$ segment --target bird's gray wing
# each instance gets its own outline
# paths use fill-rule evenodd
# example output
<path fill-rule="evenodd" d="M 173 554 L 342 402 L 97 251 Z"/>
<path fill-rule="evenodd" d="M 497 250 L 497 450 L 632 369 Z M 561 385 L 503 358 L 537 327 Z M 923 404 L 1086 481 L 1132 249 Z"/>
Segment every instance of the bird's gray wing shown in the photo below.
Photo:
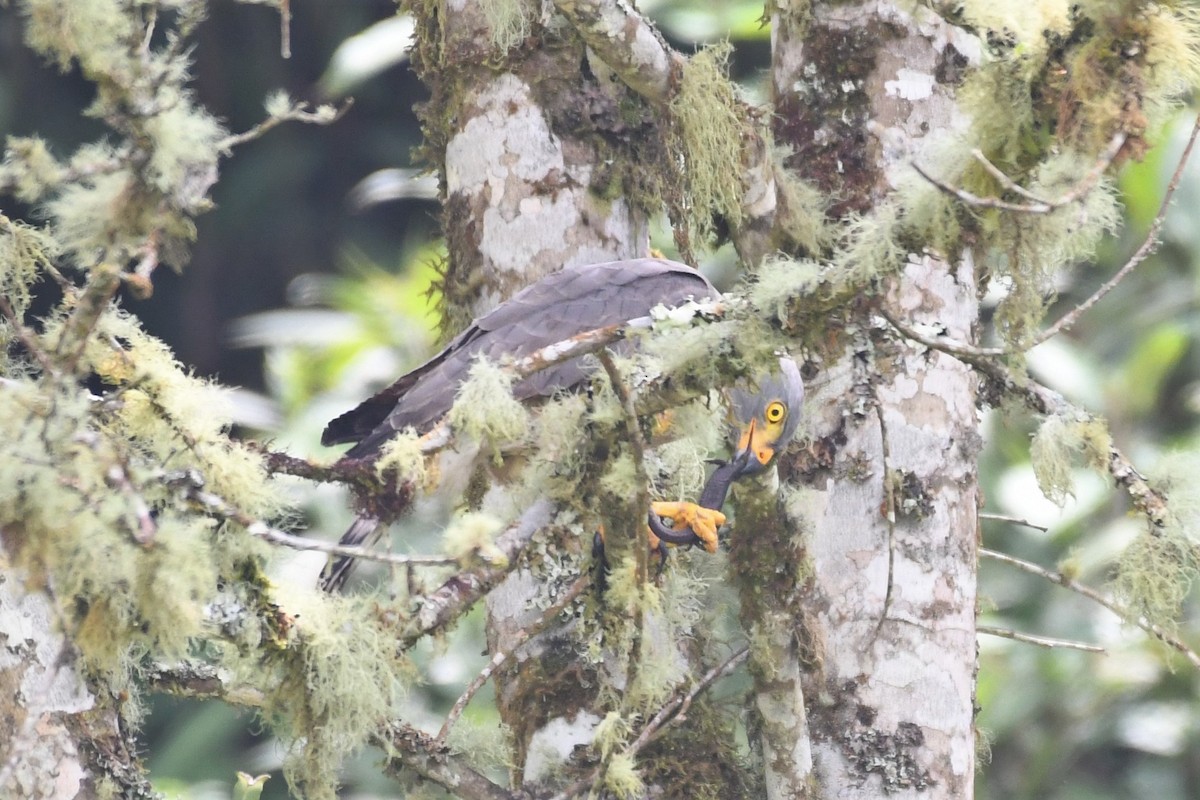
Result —
<path fill-rule="evenodd" d="M 665 260 L 649 258 L 572 267 L 552 274 L 535 283 L 474 322 L 438 354 L 356 408 L 332 421 L 322 436 L 323 445 L 356 440 L 358 444 L 346 453 L 347 459 L 372 456 L 396 432 L 410 426 L 422 433 L 430 429 L 449 409 L 474 360 L 481 355 L 498 362 L 503 356 L 521 357 L 582 332 L 643 316 L 658 304 L 678 305 L 690 298 L 717 297 L 714 287 L 698 272 L 689 266 Z M 514 386 L 514 395 L 522 400 L 551 394 L 584 381 L 590 373 L 582 359 L 573 359 L 525 378 Z"/>

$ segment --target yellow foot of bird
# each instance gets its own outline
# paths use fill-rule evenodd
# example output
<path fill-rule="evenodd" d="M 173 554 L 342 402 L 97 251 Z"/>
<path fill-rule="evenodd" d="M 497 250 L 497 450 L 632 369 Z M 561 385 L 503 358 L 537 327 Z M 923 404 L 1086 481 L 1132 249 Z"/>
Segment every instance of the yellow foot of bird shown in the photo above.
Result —
<path fill-rule="evenodd" d="M 651 504 L 651 511 L 661 517 L 669 518 L 673 521 L 672 530 L 681 532 L 690 529 L 700 541 L 705 550 L 714 554 L 718 546 L 718 529 L 726 520 L 726 516 L 718 510 L 705 508 L 690 502 L 673 502 L 659 501 Z"/>

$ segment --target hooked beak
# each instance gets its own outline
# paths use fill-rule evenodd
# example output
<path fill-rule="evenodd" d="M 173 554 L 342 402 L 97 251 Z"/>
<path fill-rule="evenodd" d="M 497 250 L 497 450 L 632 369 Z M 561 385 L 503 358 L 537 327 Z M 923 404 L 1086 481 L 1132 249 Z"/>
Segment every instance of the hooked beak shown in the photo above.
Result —
<path fill-rule="evenodd" d="M 752 420 L 741 435 L 731 463 L 735 466 L 734 480 L 761 472 L 768 466 L 775 454 L 775 450 L 772 443 L 767 440 L 765 432 L 756 424 L 756 420 Z"/>

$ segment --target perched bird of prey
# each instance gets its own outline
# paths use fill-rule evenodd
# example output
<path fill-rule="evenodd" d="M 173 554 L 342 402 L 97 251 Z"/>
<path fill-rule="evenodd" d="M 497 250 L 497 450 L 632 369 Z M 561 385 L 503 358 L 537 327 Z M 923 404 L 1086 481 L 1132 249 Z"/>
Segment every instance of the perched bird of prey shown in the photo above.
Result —
<path fill-rule="evenodd" d="M 330 422 L 322 435 L 322 445 L 354 442 L 342 459 L 368 461 L 377 456 L 385 442 L 409 426 L 419 434 L 427 433 L 449 410 L 475 359 L 482 356 L 496 362 L 505 356 L 519 358 L 583 332 L 645 316 L 658 305 L 677 306 L 691 300 L 717 299 L 720 295 L 705 277 L 690 266 L 662 259 L 645 258 L 565 268 L 535 282 L 471 324 L 435 356 L 355 408 Z M 730 481 L 763 469 L 796 429 L 803 389 L 795 363 L 784 358 L 789 368 L 760 384 L 760 391 L 731 393 L 734 417 L 743 432 L 735 458 L 719 469 L 709 483 L 710 508 L 690 503 L 655 503 L 650 516 L 654 533 L 670 543 L 700 543 L 715 552 L 717 528 L 725 519 L 719 510 Z M 594 359 L 583 356 L 541 370 L 513 384 L 516 399 L 530 402 L 584 384 L 595 370 Z M 378 535 L 381 521 L 361 515 L 344 535 L 342 544 L 360 545 Z M 346 579 L 353 560 L 342 557 L 323 575 L 321 587 L 335 591 Z M 668 528 L 657 516 L 670 517 L 675 523 Z"/>

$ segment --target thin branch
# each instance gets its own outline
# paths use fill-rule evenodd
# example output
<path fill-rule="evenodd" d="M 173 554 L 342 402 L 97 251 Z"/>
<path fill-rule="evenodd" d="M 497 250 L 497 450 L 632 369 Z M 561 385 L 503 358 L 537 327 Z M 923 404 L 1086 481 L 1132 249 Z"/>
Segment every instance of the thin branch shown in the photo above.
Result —
<path fill-rule="evenodd" d="M 994 381 L 1002 393 L 1019 398 L 1032 410 L 1042 415 L 1069 414 L 1078 410 L 1060 394 L 1039 383 L 1026 374 L 1019 377 L 996 357 L 1006 352 L 989 348 L 975 348 L 955 342 L 948 345 L 945 341 L 933 340 L 913 330 L 892 316 L 887 310 L 880 308 L 877 312 L 903 335 L 926 346 L 944 352 L 969 364 Z M 1134 506 L 1153 523 L 1155 530 L 1163 529 L 1168 519 L 1167 498 L 1151 486 L 1128 458 L 1114 445 L 1110 445 L 1107 460 L 1107 471 L 1126 492 Z"/>
<path fill-rule="evenodd" d="M 749 647 L 745 646 L 731 654 L 725 661 L 709 670 L 677 703 L 673 701 L 658 712 L 630 747 L 630 754 L 634 755 L 648 743 L 658 738 L 668 726 L 679 724 L 686 720 L 686 714 L 697 697 L 720 679 L 729 674 L 749 657 Z"/>
<path fill-rule="evenodd" d="M 981 625 L 976 625 L 977 633 L 999 637 L 1052 649 L 1065 648 L 1094 653 L 1106 654 L 1106 650 L 1101 646 L 1069 640 L 1025 634 L 1010 629 Z"/>
<path fill-rule="evenodd" d="M 979 149 L 973 150 L 972 154 L 985 170 L 1005 188 L 1027 199 L 1028 203 L 1015 203 L 992 197 L 982 197 L 950 184 L 929 174 L 914 161 L 911 166 L 923 178 L 944 192 L 955 197 L 965 204 L 975 207 L 1033 214 L 1046 214 L 1080 200 L 1094 189 L 1106 170 L 1110 167 L 1127 140 L 1128 134 L 1124 131 L 1117 131 L 1086 174 L 1067 191 L 1053 199 L 1044 199 L 1018 185 L 987 159 Z"/>
<path fill-rule="evenodd" d="M 388 753 L 387 771 L 394 774 L 401 765 L 451 791 L 455 796 L 471 800 L 531 800 L 525 792 L 510 792 L 477 771 L 461 756 L 452 754 L 433 738 L 403 722 L 393 721 L 382 726 L 372 734 L 372 741 Z M 261 691 L 255 688 L 231 686 L 221 670 L 203 663 L 183 662 L 177 664 L 152 664 L 145 675 L 152 690 L 183 696 L 205 698 L 218 698 L 237 705 L 252 707 L 261 706 L 264 701 Z"/>
<path fill-rule="evenodd" d="M 1200 132 L 1200 115 L 1194 123 L 1185 147 L 1177 164 L 1155 217 L 1142 243 L 1113 277 L 1099 288 L 1089 297 L 1034 338 L 1031 346 L 1040 344 L 1074 325 L 1082 315 L 1110 292 L 1140 264 L 1156 250 L 1160 242 L 1160 235 L 1170 203 L 1181 181 L 1182 176 Z"/>
<path fill-rule="evenodd" d="M 450 730 L 460 717 L 473 697 L 502 666 L 529 640 L 541 632 L 552 622 L 574 601 L 580 596 L 591 583 L 591 576 L 585 572 L 567 589 L 565 593 L 532 624 L 517 631 L 513 636 L 508 650 L 496 652 L 482 670 L 471 682 L 455 703 L 434 740 L 439 747 L 443 745 Z"/>
<path fill-rule="evenodd" d="M 876 395 L 873 399 L 880 430 L 886 514 L 885 518 L 888 526 L 888 543 L 887 582 L 881 615 L 876 625 L 873 641 L 877 639 L 890 612 L 894 586 L 896 515 L 896 489 L 890 464 L 891 460 L 887 429 L 885 422 L 881 403 Z"/>
<path fill-rule="evenodd" d="M 620 402 L 623 411 L 622 418 L 625 429 L 625 440 L 632 451 L 634 466 L 634 476 L 638 490 L 632 501 L 632 510 L 627 506 L 622 510 L 629 512 L 626 518 L 632 520 L 634 537 L 635 579 L 637 591 L 633 607 L 630 611 L 631 639 L 626 660 L 625 687 L 635 687 L 643 655 L 643 632 L 646 621 L 646 606 L 644 594 L 649 577 L 649 534 L 644 515 L 651 505 L 648 490 L 649 481 L 645 466 L 645 455 L 647 447 L 632 400 L 623 379 L 608 350 L 600 350 L 597 355 L 609 379 L 612 390 Z M 608 759 L 601 763 L 597 784 L 608 767 Z"/>
<path fill-rule="evenodd" d="M 121 284 L 121 268 L 105 261 L 92 267 L 89 281 L 78 296 L 73 310 L 63 326 L 56 348 L 57 355 L 64 361 L 63 372 L 72 373 L 87 344 L 88 339 Z"/>
<path fill-rule="evenodd" d="M 648 100 L 660 105 L 669 102 L 675 72 L 686 59 L 669 46 L 651 22 L 639 14 L 633 5 L 611 0 L 555 0 L 555 6 L 576 29 L 587 44 L 628 86 Z"/>
<path fill-rule="evenodd" d="M 544 499 L 537 501 L 524 512 L 519 520 L 498 536 L 494 543 L 508 563 L 482 565 L 457 573 L 449 578 L 437 589 L 423 598 L 415 614 L 403 623 L 396 635 L 399 650 L 404 650 L 409 648 L 424 636 L 443 629 L 461 617 L 521 563 L 520 557 L 533 539 L 535 534 L 550 523 L 552 505 Z"/>
<path fill-rule="evenodd" d="M 1057 392 L 1036 381 L 1026 374 L 1018 377 L 995 356 L 1007 355 L 1006 351 L 993 348 L 978 348 L 952 341 L 930 339 L 897 319 L 886 309 L 880 308 L 876 311 L 894 328 L 909 339 L 962 360 L 996 382 L 1003 393 L 1020 398 L 1027 406 L 1039 414 L 1047 415 L 1075 413 L 1076 408 Z M 1163 529 L 1168 519 L 1167 498 L 1151 486 L 1128 458 L 1114 445 L 1110 444 L 1107 459 L 1107 471 L 1126 492 L 1134 506 L 1152 522 L 1155 530 Z"/>
<path fill-rule="evenodd" d="M 279 4 L 280 18 L 280 34 L 281 38 L 280 45 L 280 54 L 283 59 L 290 59 L 291 55 L 291 15 L 290 0 L 280 0 Z"/>
<path fill-rule="evenodd" d="M 741 647 L 720 664 L 706 672 L 700 679 L 685 692 L 678 692 L 666 702 L 640 732 L 638 736 L 625 751 L 631 758 L 650 742 L 658 738 L 668 726 L 682 723 L 695 698 L 722 677 L 730 673 L 749 656 L 749 647 Z M 595 784 L 602 775 L 603 765 L 597 767 L 587 776 L 576 781 L 554 796 L 550 800 L 569 800 Z"/>
<path fill-rule="evenodd" d="M 117 489 L 128 498 L 137 521 L 137 526 L 133 533 L 136 542 L 145 547 L 152 545 L 157 533 L 157 525 L 148 503 L 129 477 L 127 465 L 119 460 L 106 469 L 105 479 L 108 484 Z M 118 459 L 123 459 L 123 454 L 118 451 Z"/>
<path fill-rule="evenodd" d="M 978 552 L 980 556 L 1011 565 L 1084 596 L 1109 610 L 1127 623 L 1135 625 L 1185 656 L 1196 668 L 1200 669 L 1200 655 L 1179 639 L 1155 623 L 1129 610 L 1095 590 L 1059 572 L 1049 570 L 1031 562 L 1006 554 L 985 548 L 979 548 Z"/>
<path fill-rule="evenodd" d="M 397 777 L 401 766 L 447 789 L 454 797 L 466 800 L 531 800 L 531 795 L 522 791 L 510 791 L 492 781 L 472 767 L 463 756 L 454 754 L 429 735 L 405 723 L 394 721 L 372 735 L 372 740 L 389 755 L 384 770 Z"/>
<path fill-rule="evenodd" d="M 1076 408 L 1057 392 L 1039 383 L 1027 375 L 1018 378 L 1011 370 L 995 359 L 964 359 L 997 384 L 1003 393 L 1019 398 L 1032 410 L 1042 415 L 1067 414 L 1077 413 Z M 1166 496 L 1151 486 L 1128 458 L 1114 445 L 1110 444 L 1107 459 L 1107 469 L 1118 485 L 1124 489 L 1135 508 L 1145 515 L 1154 526 L 1153 534 L 1165 527 L 1169 516 Z"/>
<path fill-rule="evenodd" d="M 0 312 L 9 323 L 18 340 L 29 355 L 35 359 L 41 367 L 44 374 L 50 377 L 57 375 L 57 371 L 47 355 L 38 344 L 32 333 L 17 316 L 7 297 L 0 295 Z"/>
<path fill-rule="evenodd" d="M 1047 200 L 1017 185 L 1013 180 L 986 158 L 980 149 L 973 149 L 972 155 L 1003 187 L 1031 201 L 1026 209 L 1027 213 L 1045 213 L 1075 202 L 1081 199 L 1093 189 L 1111 165 L 1128 139 L 1128 133 L 1120 129 L 1113 135 L 1105 149 L 1100 154 L 1087 173 L 1070 189 L 1056 198 Z"/>
<path fill-rule="evenodd" d="M 217 144 L 218 151 L 228 156 L 236 147 L 259 138 L 280 124 L 291 121 L 309 124 L 328 125 L 338 121 L 352 106 L 354 101 L 348 100 L 335 110 L 332 106 L 320 106 L 313 110 L 307 102 L 296 103 L 281 113 L 271 115 L 245 132 L 228 136 Z"/>
<path fill-rule="evenodd" d="M 1036 524 L 1022 518 L 1008 515 L 980 512 L 978 515 L 980 519 L 1005 522 L 1034 529 L 1044 532 L 1049 532 L 1049 527 Z"/>
<path fill-rule="evenodd" d="M 958 358 L 973 360 L 1007 355 L 1008 351 L 1002 348 L 983 348 L 969 345 L 947 337 L 934 338 L 921 333 L 909 325 L 901 321 L 886 309 L 880 307 L 875 310 L 894 328 L 905 337 L 925 346 L 931 349 L 937 350 Z"/>
<path fill-rule="evenodd" d="M 407 555 L 390 553 L 360 546 L 349 546 L 298 536 L 284 532 L 234 507 L 218 496 L 191 485 L 186 492 L 188 499 L 198 504 L 207 512 L 232 521 L 243 527 L 247 533 L 270 543 L 302 551 L 316 551 L 334 555 L 389 564 L 409 566 L 452 566 L 458 563 L 453 557 L 435 555 Z"/>
<path fill-rule="evenodd" d="M 609 352 L 602 350 L 596 353 L 609 379 L 610 384 L 622 407 L 626 439 L 632 451 L 635 479 L 639 488 L 632 505 L 635 510 L 648 509 L 650 505 L 648 489 L 649 480 L 645 467 L 645 455 L 647 447 L 630 394 Z M 636 578 L 638 586 L 644 586 L 649 576 L 649 540 L 647 527 L 639 522 L 635 524 Z M 641 519 L 635 515 L 633 519 Z"/>

